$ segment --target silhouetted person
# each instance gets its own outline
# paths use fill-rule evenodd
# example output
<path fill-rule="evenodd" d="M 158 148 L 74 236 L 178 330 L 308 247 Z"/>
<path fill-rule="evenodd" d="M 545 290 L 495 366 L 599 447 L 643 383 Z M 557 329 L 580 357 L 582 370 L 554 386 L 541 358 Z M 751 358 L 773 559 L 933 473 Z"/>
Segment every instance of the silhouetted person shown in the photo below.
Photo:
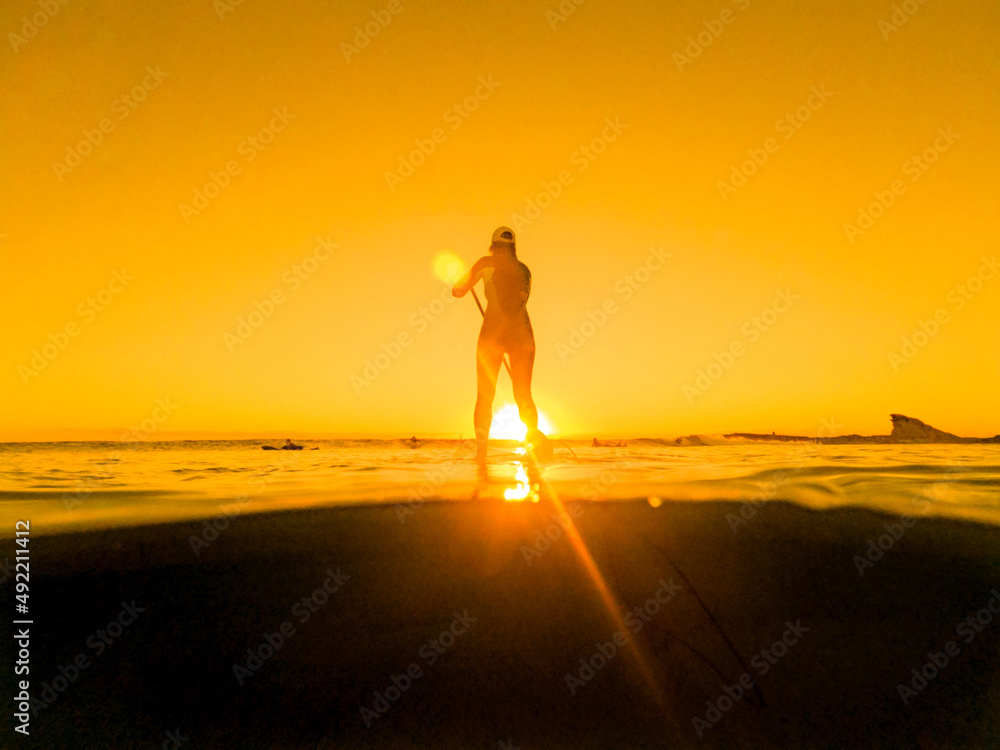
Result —
<path fill-rule="evenodd" d="M 520 419 L 528 429 L 527 441 L 531 445 L 543 445 L 546 439 L 538 430 L 538 414 L 531 395 L 531 382 L 535 352 L 533 331 L 526 307 L 531 287 L 531 273 L 527 266 L 517 259 L 515 234 L 510 228 L 501 226 L 493 234 L 488 256 L 479 259 L 454 286 L 452 292 L 455 297 L 462 297 L 482 278 L 487 303 L 477 345 L 477 397 L 474 416 L 478 461 L 485 460 L 497 380 L 505 352 L 509 357 L 514 398 L 518 407 Z"/>
<path fill-rule="evenodd" d="M 286 443 L 282 446 L 282 450 L 299 450 L 303 449 L 303 446 L 294 444 L 290 439 L 286 439 Z"/>

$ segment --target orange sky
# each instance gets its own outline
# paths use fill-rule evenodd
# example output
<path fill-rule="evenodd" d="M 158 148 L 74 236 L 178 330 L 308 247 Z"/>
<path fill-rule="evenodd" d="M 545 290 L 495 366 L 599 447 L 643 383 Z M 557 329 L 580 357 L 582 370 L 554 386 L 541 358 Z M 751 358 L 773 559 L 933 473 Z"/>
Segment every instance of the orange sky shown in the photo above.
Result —
<path fill-rule="evenodd" d="M 432 260 L 446 249 L 470 263 L 483 253 L 497 224 L 517 224 L 519 254 L 535 275 L 530 311 L 538 343 L 534 387 L 537 405 L 562 434 L 640 436 L 743 430 L 816 435 L 831 417 L 841 433 L 886 433 L 889 412 L 903 412 L 962 435 L 1000 433 L 1000 273 L 991 270 L 996 251 L 1000 9 L 988 1 L 914 4 L 893 22 L 893 3 L 843 2 L 821 8 L 788 2 L 583 3 L 562 21 L 556 1 L 485 4 L 409 2 L 282 2 L 136 4 L 10 0 L 0 11 L 0 246 L 4 267 L 0 441 L 84 437 L 162 417 L 155 432 L 366 435 L 470 434 L 478 312 L 469 298 L 443 305 Z M 409 342 L 369 386 L 353 379 L 402 333 Z M 276 291 L 281 300 L 245 341 L 233 344 L 239 322 Z M 572 334 L 609 300 L 614 311 L 571 347 Z M 858 215 L 879 193 L 888 207 L 870 224 Z M 354 27 L 388 22 L 362 49 Z M 918 333 L 916 347 L 905 354 L 901 339 Z"/>

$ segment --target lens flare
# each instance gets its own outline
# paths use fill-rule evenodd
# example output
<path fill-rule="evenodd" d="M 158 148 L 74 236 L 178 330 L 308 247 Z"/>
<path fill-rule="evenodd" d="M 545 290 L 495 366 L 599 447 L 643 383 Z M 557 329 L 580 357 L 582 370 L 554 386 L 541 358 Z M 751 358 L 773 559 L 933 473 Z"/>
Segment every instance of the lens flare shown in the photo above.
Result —
<path fill-rule="evenodd" d="M 435 275 L 443 282 L 449 284 L 454 284 L 465 272 L 465 263 L 454 253 L 447 250 L 443 250 L 436 255 L 433 261 L 433 270 Z"/>

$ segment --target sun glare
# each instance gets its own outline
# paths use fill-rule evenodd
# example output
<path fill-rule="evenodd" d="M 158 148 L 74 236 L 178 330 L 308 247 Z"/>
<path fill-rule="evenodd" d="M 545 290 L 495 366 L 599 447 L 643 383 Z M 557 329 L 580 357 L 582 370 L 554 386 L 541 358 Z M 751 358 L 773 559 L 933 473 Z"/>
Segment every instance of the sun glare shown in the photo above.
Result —
<path fill-rule="evenodd" d="M 489 436 L 494 439 L 501 439 L 521 441 L 525 439 L 527 432 L 526 426 L 521 422 L 517 406 L 513 404 L 503 404 L 494 415 Z M 540 430 L 547 435 L 552 433 L 551 425 L 545 416 L 540 411 L 538 425 Z"/>

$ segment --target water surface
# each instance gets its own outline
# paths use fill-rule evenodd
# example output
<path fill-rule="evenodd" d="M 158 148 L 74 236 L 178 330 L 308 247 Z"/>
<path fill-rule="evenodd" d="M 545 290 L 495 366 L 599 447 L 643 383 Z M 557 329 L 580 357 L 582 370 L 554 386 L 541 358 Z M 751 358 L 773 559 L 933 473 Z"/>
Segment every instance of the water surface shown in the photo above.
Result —
<path fill-rule="evenodd" d="M 574 499 L 733 500 L 749 503 L 751 508 L 770 501 L 789 501 L 815 508 L 855 505 L 901 514 L 946 516 L 1000 524 L 1000 445 L 819 445 L 811 443 L 741 443 L 681 448 L 666 440 L 636 440 L 621 448 L 593 448 L 585 441 L 557 442 L 555 462 L 528 473 L 514 443 L 491 445 L 487 487 L 469 457 L 472 445 L 455 440 L 429 440 L 413 445 L 395 440 L 343 440 L 303 441 L 304 451 L 263 451 L 260 446 L 281 441 L 233 441 L 0 443 L 0 500 L 4 536 L 11 536 L 15 518 L 31 518 L 34 534 L 315 506 L 367 503 L 417 503 L 424 499 L 469 500 L 479 485 L 478 497 L 534 498 L 534 490 L 553 492 L 565 501 Z"/>

